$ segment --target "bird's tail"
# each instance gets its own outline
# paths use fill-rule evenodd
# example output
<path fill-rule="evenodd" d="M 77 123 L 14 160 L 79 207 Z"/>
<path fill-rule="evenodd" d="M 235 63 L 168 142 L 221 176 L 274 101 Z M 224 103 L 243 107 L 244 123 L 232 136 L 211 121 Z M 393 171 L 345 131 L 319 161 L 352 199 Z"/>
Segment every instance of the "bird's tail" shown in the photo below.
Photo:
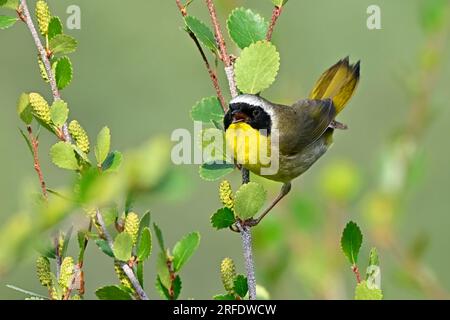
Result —
<path fill-rule="evenodd" d="M 352 96 L 358 84 L 360 75 L 360 61 L 353 65 L 349 65 L 349 58 L 347 57 L 341 60 L 330 68 L 320 77 L 310 95 L 310 99 L 323 99 L 332 98 L 337 113 L 341 112 Z"/>

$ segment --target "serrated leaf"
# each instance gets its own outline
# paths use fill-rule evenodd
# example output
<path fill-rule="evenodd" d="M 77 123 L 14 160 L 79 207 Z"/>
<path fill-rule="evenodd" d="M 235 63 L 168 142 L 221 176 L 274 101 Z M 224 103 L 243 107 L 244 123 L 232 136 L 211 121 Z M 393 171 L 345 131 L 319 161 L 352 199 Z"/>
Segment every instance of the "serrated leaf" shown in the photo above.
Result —
<path fill-rule="evenodd" d="M 235 218 L 234 213 L 231 209 L 227 208 L 221 208 L 214 214 L 210 218 L 212 226 L 218 230 L 230 227 L 235 222 Z"/>
<path fill-rule="evenodd" d="M 245 297 L 248 291 L 248 286 L 247 279 L 246 277 L 242 275 L 239 275 L 235 278 L 234 283 L 234 287 L 233 289 L 235 293 L 241 297 Z"/>
<path fill-rule="evenodd" d="M 167 258 L 166 253 L 162 251 L 158 254 L 157 261 L 156 270 L 157 268 L 157 273 L 159 280 L 164 287 L 168 289 L 171 285 L 171 278 L 169 270 L 167 264 Z"/>
<path fill-rule="evenodd" d="M 173 290 L 173 300 L 177 300 L 181 292 L 182 287 L 182 283 L 181 279 L 179 275 L 177 275 L 174 280 L 172 284 Z"/>
<path fill-rule="evenodd" d="M 152 239 L 149 227 L 145 227 L 142 231 L 137 247 L 137 257 L 138 261 L 145 261 L 150 256 L 152 248 Z"/>
<path fill-rule="evenodd" d="M 97 297 L 101 300 L 132 300 L 132 298 L 129 293 L 125 291 L 118 286 L 114 285 L 110 286 L 108 286 L 102 287 L 96 290 L 95 293 Z"/>
<path fill-rule="evenodd" d="M 274 82 L 279 70 L 280 62 L 280 57 L 275 46 L 269 42 L 265 41 L 259 41 L 244 49 L 235 64 L 235 74 L 237 86 L 243 93 L 256 94 L 266 89 Z"/>
<path fill-rule="evenodd" d="M 200 121 L 205 123 L 209 123 L 212 121 L 216 121 L 220 122 L 223 121 L 224 113 L 219 100 L 217 97 L 209 97 L 203 99 L 195 104 L 191 111 L 191 118 L 195 121 Z"/>
<path fill-rule="evenodd" d="M 104 127 L 99 133 L 97 137 L 97 143 L 95 147 L 95 156 L 98 164 L 101 165 L 106 159 L 109 153 L 110 149 L 111 137 L 110 130 L 108 127 Z"/>
<path fill-rule="evenodd" d="M 164 286 L 159 276 L 157 276 L 155 286 L 156 289 L 162 298 L 165 299 L 170 300 L 171 297 L 170 296 L 169 290 Z"/>
<path fill-rule="evenodd" d="M 175 272 L 178 272 L 182 267 L 190 258 L 197 249 L 199 245 L 200 241 L 200 235 L 197 231 L 189 234 L 182 239 L 178 242 L 176 244 L 173 249 L 173 268 Z"/>
<path fill-rule="evenodd" d="M 136 268 L 136 274 L 139 282 L 143 289 L 144 287 L 144 262 L 140 261 L 142 262 L 138 262 Z"/>
<path fill-rule="evenodd" d="M 250 183 L 242 185 L 237 191 L 235 195 L 235 204 L 234 208 L 236 216 L 243 220 L 249 219 L 256 215 L 265 203 L 267 194 L 263 186 L 259 184 L 254 182 L 250 182 Z"/>
<path fill-rule="evenodd" d="M 275 6 L 280 7 L 284 6 L 288 1 L 289 0 L 272 0 L 272 2 Z"/>
<path fill-rule="evenodd" d="M 49 47 L 53 54 L 67 54 L 71 53 L 75 51 L 77 47 L 77 41 L 73 37 L 63 34 L 58 34 L 53 37 L 49 42 Z"/>
<path fill-rule="evenodd" d="M 50 40 L 52 39 L 57 35 L 63 34 L 62 33 L 63 28 L 62 23 L 59 17 L 52 17 L 49 23 L 48 28 L 48 39 Z"/>
<path fill-rule="evenodd" d="M 117 171 L 120 167 L 121 166 L 123 157 L 121 152 L 117 151 L 114 151 L 109 153 L 102 165 L 102 170 L 104 171 L 108 171 L 113 172 Z"/>
<path fill-rule="evenodd" d="M 383 298 L 382 290 L 380 289 L 371 289 L 367 287 L 366 281 L 362 281 L 361 283 L 357 284 L 355 291 L 355 300 L 382 300 Z"/>
<path fill-rule="evenodd" d="M 109 245 L 107 241 L 102 239 L 99 239 L 95 240 L 95 242 L 96 244 L 102 252 L 109 256 L 114 258 L 114 254 Z"/>
<path fill-rule="evenodd" d="M 142 217 L 140 220 L 139 229 L 139 234 L 141 234 L 143 229 L 146 228 L 150 228 L 150 226 L 151 216 L 150 211 L 147 211 Z"/>
<path fill-rule="evenodd" d="M 351 264 L 353 265 L 357 264 L 359 251 L 361 247 L 363 236 L 361 231 L 358 225 L 351 220 L 346 226 L 343 232 L 341 239 L 341 248 Z"/>
<path fill-rule="evenodd" d="M 50 154 L 53 163 L 57 166 L 63 169 L 74 170 L 79 169 L 78 160 L 77 160 L 75 151 L 71 144 L 66 142 L 59 142 L 51 147 Z"/>
<path fill-rule="evenodd" d="M 68 117 L 69 111 L 67 103 L 62 100 L 58 100 L 53 103 L 53 104 L 50 110 L 51 112 L 51 118 L 52 122 L 55 126 L 59 128 L 66 122 Z"/>
<path fill-rule="evenodd" d="M 131 235 L 125 232 L 122 232 L 117 235 L 114 241 L 113 251 L 116 259 L 126 262 L 130 260 L 132 253 L 133 243 Z"/>
<path fill-rule="evenodd" d="M 207 25 L 197 18 L 192 16 L 186 16 L 185 19 L 186 26 L 194 33 L 198 40 L 202 43 L 209 49 L 214 52 L 217 51 L 217 47 L 215 37 L 211 29 Z"/>
<path fill-rule="evenodd" d="M 216 300 L 236 300 L 236 297 L 234 295 L 228 294 L 221 294 L 213 296 L 213 299 Z"/>
<path fill-rule="evenodd" d="M 165 251 L 165 247 L 163 235 L 161 230 L 157 224 L 155 223 L 153 223 L 153 226 L 161 251 Z"/>
<path fill-rule="evenodd" d="M 17 106 L 17 111 L 19 116 L 23 122 L 27 125 L 31 124 L 33 117 L 32 112 L 32 108 L 29 101 L 29 95 L 25 93 L 22 93 L 19 98 Z"/>
<path fill-rule="evenodd" d="M 59 89 L 61 90 L 68 86 L 72 80 L 73 75 L 73 71 L 72 64 L 70 60 L 67 56 L 64 56 L 57 61 L 56 66 L 55 73 L 55 77 L 58 88 Z"/>
<path fill-rule="evenodd" d="M 263 17 L 249 9 L 241 8 L 235 8 L 232 12 L 228 18 L 227 23 L 228 31 L 231 38 L 236 44 L 241 49 L 245 48 L 254 43 L 265 39 L 268 30 L 269 24 Z"/>
<path fill-rule="evenodd" d="M 216 163 L 212 163 L 210 164 L 204 164 L 200 166 L 199 170 L 199 174 L 201 178 L 207 181 L 216 181 L 234 171 L 234 167 L 235 168 L 234 164 L 222 163 L 224 164 Z"/>
<path fill-rule="evenodd" d="M 14 25 L 18 20 L 18 18 L 16 17 L 1 15 L 0 16 L 0 29 L 6 29 Z"/>

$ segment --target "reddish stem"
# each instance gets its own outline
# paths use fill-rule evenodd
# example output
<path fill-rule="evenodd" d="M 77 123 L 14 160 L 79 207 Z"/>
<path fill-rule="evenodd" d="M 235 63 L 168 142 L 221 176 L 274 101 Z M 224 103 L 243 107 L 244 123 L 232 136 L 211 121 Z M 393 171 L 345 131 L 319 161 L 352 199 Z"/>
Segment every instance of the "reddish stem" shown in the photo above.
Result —
<path fill-rule="evenodd" d="M 275 6 L 272 13 L 271 23 L 270 23 L 266 37 L 267 41 L 271 41 L 274 28 L 277 22 L 277 21 L 280 16 L 282 12 L 282 7 Z"/>
<path fill-rule="evenodd" d="M 34 164 L 34 168 L 37 173 L 44 198 L 47 199 L 48 195 L 45 181 L 43 175 L 39 160 L 38 151 L 39 141 L 34 137 L 31 126 L 27 126 L 27 130 L 30 142 L 32 147 Z"/>
<path fill-rule="evenodd" d="M 214 29 L 216 40 L 218 44 L 221 57 L 221 59 L 224 63 L 226 68 L 227 67 L 231 67 L 232 66 L 232 62 L 230 56 L 228 55 L 225 41 L 221 31 L 220 24 L 218 20 L 216 10 L 214 5 L 213 0 L 206 0 L 206 2 Z"/>
<path fill-rule="evenodd" d="M 358 284 L 361 283 L 361 277 L 358 266 L 356 264 L 352 266 L 352 270 L 354 273 L 356 277 L 356 280 Z"/>

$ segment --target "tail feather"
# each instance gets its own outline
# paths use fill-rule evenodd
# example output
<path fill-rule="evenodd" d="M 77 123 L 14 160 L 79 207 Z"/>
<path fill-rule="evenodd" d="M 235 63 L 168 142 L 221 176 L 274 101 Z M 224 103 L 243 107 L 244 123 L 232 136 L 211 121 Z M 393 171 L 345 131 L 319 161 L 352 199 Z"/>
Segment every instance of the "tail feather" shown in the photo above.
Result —
<path fill-rule="evenodd" d="M 353 65 L 350 65 L 348 56 L 331 67 L 320 77 L 310 95 L 310 99 L 325 99 L 332 98 L 337 113 L 341 112 L 345 107 L 345 106 L 352 96 L 358 84 L 360 76 L 360 61 Z"/>

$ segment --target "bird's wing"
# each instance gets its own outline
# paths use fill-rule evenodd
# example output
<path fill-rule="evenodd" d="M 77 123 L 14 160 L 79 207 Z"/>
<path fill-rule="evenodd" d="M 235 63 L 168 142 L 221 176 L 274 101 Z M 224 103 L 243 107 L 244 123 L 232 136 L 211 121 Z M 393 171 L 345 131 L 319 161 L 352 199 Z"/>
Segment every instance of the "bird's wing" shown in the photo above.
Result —
<path fill-rule="evenodd" d="M 296 119 L 297 124 L 296 136 L 290 144 L 291 148 L 290 153 L 294 153 L 300 151 L 321 137 L 327 129 L 337 114 L 332 99 L 318 100 L 304 99 L 306 100 L 301 100 L 295 103 L 292 107 L 296 112 Z"/>

